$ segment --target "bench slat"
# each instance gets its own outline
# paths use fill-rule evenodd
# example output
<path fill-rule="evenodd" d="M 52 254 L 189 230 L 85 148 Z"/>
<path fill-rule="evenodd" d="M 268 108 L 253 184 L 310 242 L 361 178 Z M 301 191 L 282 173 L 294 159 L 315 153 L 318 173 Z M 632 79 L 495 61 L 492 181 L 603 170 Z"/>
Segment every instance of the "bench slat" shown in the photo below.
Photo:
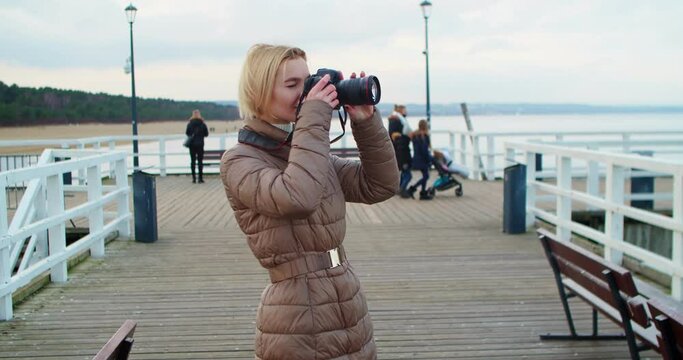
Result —
<path fill-rule="evenodd" d="M 225 150 L 205 150 L 204 153 L 204 159 L 207 160 L 220 160 L 224 154 Z"/>
<path fill-rule="evenodd" d="M 656 326 L 659 330 L 661 335 L 658 338 L 660 346 L 665 359 L 679 359 L 683 357 L 683 314 L 679 313 L 678 311 L 659 299 L 653 298 L 648 300 L 648 306 L 652 317 Z"/>
<path fill-rule="evenodd" d="M 558 256 L 555 256 L 556 259 L 560 268 L 561 273 L 600 298 L 614 308 L 618 306 L 613 299 L 608 283 L 602 279 L 595 277 L 592 273 L 587 272 L 573 264 Z"/>
<path fill-rule="evenodd" d="M 651 324 L 649 316 L 646 309 L 646 301 L 642 298 L 631 298 L 627 300 L 628 306 L 631 313 L 631 317 L 635 322 L 644 327 L 650 326 Z"/>
<path fill-rule="evenodd" d="M 590 273 L 598 279 L 604 279 L 602 273 L 605 269 L 612 271 L 616 281 L 621 291 L 632 297 L 639 295 L 630 271 L 616 265 L 607 262 L 598 256 L 576 245 L 568 242 L 552 241 L 548 243 L 553 253 L 557 254 L 571 263 L 574 263 L 578 267 Z"/>
<path fill-rule="evenodd" d="M 126 320 L 123 324 L 94 357 L 93 360 L 112 360 L 127 359 L 133 342 L 132 338 L 137 324 L 131 320 Z"/>

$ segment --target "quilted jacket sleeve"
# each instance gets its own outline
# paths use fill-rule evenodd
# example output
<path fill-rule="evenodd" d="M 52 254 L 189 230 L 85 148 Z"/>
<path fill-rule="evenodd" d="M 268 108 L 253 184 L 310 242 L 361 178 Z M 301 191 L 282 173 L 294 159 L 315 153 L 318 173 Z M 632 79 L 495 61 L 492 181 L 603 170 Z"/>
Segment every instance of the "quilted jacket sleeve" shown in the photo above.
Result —
<path fill-rule="evenodd" d="M 387 132 L 383 125 L 380 113 L 376 110 L 370 119 L 363 121 L 352 122 L 352 129 L 360 154 L 360 161 L 339 158 L 335 156 L 333 160 L 346 200 L 350 202 L 358 202 L 370 204 L 380 202 L 392 197 L 396 192 L 399 186 L 399 176 L 394 149 Z"/>
<path fill-rule="evenodd" d="M 225 157 L 221 171 L 228 195 L 243 205 L 259 213 L 273 217 L 306 218 L 319 207 L 323 192 L 323 183 L 329 164 L 329 126 L 332 108 L 323 101 L 306 101 L 301 110 L 301 115 L 293 135 L 288 164 L 284 170 L 275 167 L 263 159 L 257 150 L 244 146 L 242 151 L 237 151 Z"/>

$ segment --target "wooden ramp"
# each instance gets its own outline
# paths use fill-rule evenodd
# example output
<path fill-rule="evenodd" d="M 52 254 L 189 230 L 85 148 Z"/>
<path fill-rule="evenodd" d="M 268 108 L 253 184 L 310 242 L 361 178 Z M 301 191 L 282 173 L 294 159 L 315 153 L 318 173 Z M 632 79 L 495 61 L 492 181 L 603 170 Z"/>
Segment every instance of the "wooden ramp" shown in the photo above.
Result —
<path fill-rule="evenodd" d="M 380 359 L 628 359 L 627 343 L 620 341 L 569 342 L 539 341 L 538 333 L 567 331 L 555 283 L 540 244 L 533 233 L 511 236 L 502 233 L 502 182 L 465 182 L 465 195 L 457 199 L 452 191 L 440 193 L 431 202 L 394 198 L 374 206 L 349 204 L 346 250 L 364 286 L 374 324 Z M 205 184 L 192 184 L 188 176 L 157 178 L 159 241 L 149 244 L 117 240 L 108 245 L 105 259 L 88 259 L 71 271 L 68 284 L 51 284 L 15 308 L 15 320 L 0 323 L 0 359 L 90 359 L 126 318 L 138 322 L 131 359 L 252 359 L 255 310 L 268 277 L 251 254 L 233 218 L 218 177 L 209 177 Z M 579 328 L 590 331 L 590 311 L 582 301 L 576 301 Z M 617 333 L 617 327 L 604 320 L 600 329 Z M 644 354 L 644 358 L 660 358 L 651 351 Z"/>

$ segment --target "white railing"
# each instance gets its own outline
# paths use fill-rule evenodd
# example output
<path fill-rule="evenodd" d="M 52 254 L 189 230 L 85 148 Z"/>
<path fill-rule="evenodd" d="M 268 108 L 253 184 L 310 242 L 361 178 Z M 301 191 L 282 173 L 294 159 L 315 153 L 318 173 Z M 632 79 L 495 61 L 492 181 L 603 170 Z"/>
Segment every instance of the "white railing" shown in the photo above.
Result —
<path fill-rule="evenodd" d="M 67 282 L 67 261 L 88 248 L 92 257 L 104 257 L 104 238 L 116 230 L 120 237 L 130 238 L 131 232 L 129 222 L 130 217 L 126 152 L 110 152 L 79 150 L 62 150 L 46 149 L 33 167 L 0 172 L 0 320 L 12 319 L 12 294 L 19 288 L 29 283 L 48 270 L 52 282 Z M 88 218 L 89 234 L 70 245 L 66 244 L 65 223 L 79 217 Z M 27 183 L 26 189 L 10 222 L 7 206 L 7 188 L 17 183 Z M 66 191 L 87 191 L 87 201 L 67 209 L 64 204 Z M 63 185 L 63 174 L 81 171 L 85 173 L 85 185 Z M 103 185 L 102 178 L 109 173 L 101 170 L 107 167 L 114 173 L 115 185 Z M 116 213 L 105 214 L 104 207 L 109 204 L 116 204 Z M 69 160 L 54 162 L 59 158 Z"/>
<path fill-rule="evenodd" d="M 182 145 L 185 135 L 141 135 L 135 136 L 123 135 L 121 136 L 107 136 L 71 139 L 28 140 L 0 141 L 0 149 L 4 147 L 43 146 L 58 147 L 64 149 L 101 149 L 105 148 L 114 151 L 118 150 L 126 152 L 129 159 L 128 163 L 131 167 L 127 170 L 130 175 L 134 170 L 144 170 L 164 176 L 168 173 L 189 173 L 189 152 Z M 223 134 L 213 135 L 206 139 L 206 149 L 224 149 L 236 143 L 237 133 L 227 133 Z M 73 177 L 81 185 L 85 180 L 85 173 L 81 170 Z M 139 143 L 138 155 L 132 153 L 132 142 L 136 138 Z M 140 169 L 133 169 L 133 156 L 137 156 L 140 164 Z"/>
<path fill-rule="evenodd" d="M 452 158 L 457 162 L 470 169 L 471 177 L 476 180 L 501 178 L 506 164 L 505 160 L 506 154 L 504 147 L 504 141 L 541 141 L 560 145 L 624 153 L 650 151 L 654 157 L 674 158 L 683 154 L 683 131 L 621 131 L 549 132 L 478 132 L 456 131 L 433 131 L 432 140 L 433 147 L 447 147 L 452 150 Z M 555 169 L 551 159 L 541 158 L 539 165 L 552 176 Z"/>
<path fill-rule="evenodd" d="M 139 145 L 138 155 L 141 170 L 165 176 L 170 173 L 190 173 L 190 161 L 188 149 L 182 146 L 185 135 L 140 135 L 136 137 L 124 135 L 125 136 L 108 136 L 72 139 L 26 140 L 0 141 L 0 153 L 2 148 L 33 147 L 56 147 L 64 149 L 78 149 L 82 150 L 89 149 L 107 149 L 111 151 L 125 151 L 129 160 L 128 175 L 134 171 L 132 164 L 133 155 L 131 141 L 137 138 Z M 205 150 L 227 149 L 237 143 L 237 132 L 212 135 L 205 139 Z M 332 146 L 340 147 L 354 147 L 355 143 L 348 131 L 349 135 L 344 137 Z M 82 185 L 85 181 L 85 173 L 82 169 L 71 177 L 78 183 Z M 0 155 L 0 164 L 7 163 L 14 164 L 14 159 L 18 155 Z M 218 172 L 218 166 L 204 168 L 205 172 Z M 333 137 L 342 133 L 330 133 Z M 9 169 L 13 169 L 17 166 L 10 166 Z"/>
<path fill-rule="evenodd" d="M 640 156 L 587 150 L 528 142 L 507 142 L 505 146 L 508 160 L 526 164 L 526 225 L 531 226 L 537 218 L 555 225 L 558 238 L 568 241 L 573 233 L 592 240 L 603 245 L 605 258 L 620 265 L 624 253 L 640 261 L 647 266 L 672 277 L 671 286 L 672 297 L 678 300 L 683 300 L 683 163 L 669 161 Z M 637 169 L 671 179 L 671 193 L 664 197 L 648 194 L 648 198 L 669 198 L 673 214 L 669 216 L 627 205 L 625 201 L 625 180 L 632 169 Z M 624 217 L 667 230 L 672 231 L 672 257 L 668 258 L 624 241 Z M 572 221 L 572 212 L 579 204 L 605 213 L 604 232 Z M 536 154 L 554 158 L 557 165 L 556 181 L 543 182 L 537 179 L 535 165 Z M 577 175 L 573 170 L 574 163 L 580 163 L 589 169 L 588 173 L 578 175 L 586 178 L 585 189 L 572 188 L 572 181 Z M 539 204 L 539 192 L 551 194 L 555 199 L 553 210 L 544 210 Z M 600 168 L 604 168 L 604 195 L 599 189 Z M 665 239 L 650 239 L 656 241 L 669 241 Z M 520 160 L 515 154 L 522 155 Z"/>
<path fill-rule="evenodd" d="M 436 130 L 432 132 L 432 148 L 447 148 L 451 153 L 451 158 L 456 162 L 470 169 L 471 178 L 477 180 L 502 178 L 505 165 L 505 153 L 503 145 L 504 141 L 520 141 L 535 140 L 572 146 L 626 153 L 638 151 L 652 151 L 655 157 L 666 156 L 670 157 L 683 154 L 683 131 L 668 132 L 660 131 L 622 131 L 608 132 L 602 131 L 564 132 L 476 132 Z M 182 145 L 185 135 L 138 135 L 140 169 L 164 176 L 170 173 L 189 173 L 189 152 Z M 0 150 L 4 147 L 31 146 L 53 146 L 63 148 L 124 150 L 132 160 L 132 144 L 133 136 L 104 136 L 78 139 L 0 141 Z M 210 150 L 231 148 L 237 141 L 237 133 L 211 134 L 205 141 L 205 149 Z M 351 131 L 347 131 L 347 135 L 331 146 L 336 147 L 356 147 Z M 554 168 L 552 163 L 542 158 L 542 167 L 553 174 Z M 82 171 L 74 176 L 79 183 L 83 183 L 85 175 Z M 218 172 L 218 167 L 205 167 L 205 172 Z M 332 131 L 331 138 L 338 136 L 340 131 Z M 133 172 L 131 160 L 128 174 Z"/>

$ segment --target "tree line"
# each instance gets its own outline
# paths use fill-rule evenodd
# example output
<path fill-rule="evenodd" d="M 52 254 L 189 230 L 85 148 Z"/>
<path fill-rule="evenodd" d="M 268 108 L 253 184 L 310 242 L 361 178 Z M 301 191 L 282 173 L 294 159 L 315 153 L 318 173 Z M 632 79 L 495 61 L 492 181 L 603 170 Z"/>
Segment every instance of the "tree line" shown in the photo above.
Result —
<path fill-rule="evenodd" d="M 0 126 L 54 125 L 86 123 L 127 123 L 131 121 L 131 98 L 126 96 L 44 87 L 40 88 L 20 87 L 15 84 L 8 85 L 0 80 Z M 177 101 L 169 99 L 156 98 L 152 99 L 137 98 L 137 112 L 139 121 L 146 121 L 187 120 L 194 109 L 199 109 L 205 119 L 218 120 L 231 120 L 239 118 L 239 111 L 235 105 L 223 105 L 211 102 L 195 101 Z"/>

